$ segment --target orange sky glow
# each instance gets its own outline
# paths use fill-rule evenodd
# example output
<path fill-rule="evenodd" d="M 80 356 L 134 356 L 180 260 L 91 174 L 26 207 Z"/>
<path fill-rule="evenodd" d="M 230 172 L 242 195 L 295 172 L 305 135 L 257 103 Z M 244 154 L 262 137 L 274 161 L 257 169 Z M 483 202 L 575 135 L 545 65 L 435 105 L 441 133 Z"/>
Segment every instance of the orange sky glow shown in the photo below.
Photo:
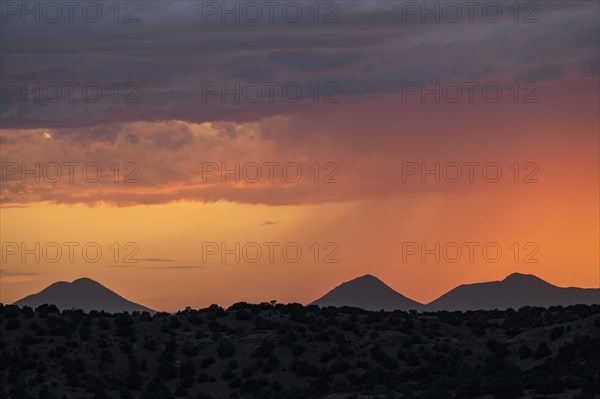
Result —
<path fill-rule="evenodd" d="M 340 283 L 365 274 L 373 274 L 401 293 L 425 304 L 460 284 L 502 279 L 513 272 L 530 273 L 558 286 L 600 287 L 600 117 L 600 78 L 597 71 L 598 47 L 578 38 L 589 34 L 598 4 L 546 6 L 544 20 L 535 26 L 469 25 L 464 32 L 446 27 L 406 26 L 401 36 L 394 26 L 376 24 L 367 17 L 381 12 L 365 6 L 365 23 L 356 23 L 365 41 L 343 42 L 344 37 L 355 34 L 340 25 L 338 42 L 321 44 L 314 59 L 282 29 L 281 42 L 290 41 L 285 52 L 255 31 L 240 45 L 236 30 L 224 32 L 232 48 L 219 48 L 209 57 L 168 47 L 169 61 L 154 65 L 143 50 L 144 35 L 137 36 L 136 62 L 149 65 L 126 78 L 148 84 L 149 99 L 134 105 L 79 107 L 25 107 L 3 102 L 0 148 L 2 175 L 0 194 L 0 303 L 11 303 L 56 282 L 89 277 L 133 301 L 157 310 L 174 311 L 189 306 L 197 309 L 215 303 L 225 306 L 241 301 L 311 302 Z M 190 80 L 197 67 L 213 78 L 274 74 L 278 78 L 336 80 L 340 88 L 338 103 L 231 104 L 201 104 Z M 495 81 L 506 87 L 516 80 L 538 82 L 537 102 L 441 102 L 404 101 L 397 81 L 414 73 L 422 80 Z M 72 180 L 62 179 L 23 177 L 15 167 L 72 163 L 101 165 L 102 175 L 94 182 L 83 179 L 78 165 Z M 14 45 L 1 65 L 10 81 L 22 68 Z M 55 71 L 56 55 L 47 55 L 39 69 L 24 68 L 32 79 Z M 88 73 L 94 67 L 109 75 L 116 72 L 95 58 L 71 67 Z M 245 169 L 239 182 L 231 172 L 223 177 L 214 167 L 234 169 L 237 162 Z M 267 48 L 253 54 L 244 48 L 256 34 Z M 116 63 L 124 56 L 99 43 L 97 49 Z M 434 168 L 437 162 L 444 170 L 438 183 L 434 173 L 422 174 L 421 167 Z M 224 255 L 213 244 L 241 250 Z M 438 242 L 441 253 L 424 255 L 422 249 L 435 248 Z M 461 165 L 461 178 L 454 182 L 455 165 Z M 262 165 L 260 179 L 253 181 L 256 165 Z M 496 183 L 491 181 L 498 166 L 502 174 Z M 497 259 L 490 255 L 498 246 L 503 251 Z M 66 243 L 75 243 L 72 260 Z M 297 259 L 290 255 L 299 247 L 303 253 Z M 475 243 L 472 261 L 467 243 Z M 474 165 L 472 182 L 466 164 Z M 179 29 L 192 37 L 183 21 Z M 97 247 L 103 252 L 92 260 Z"/>

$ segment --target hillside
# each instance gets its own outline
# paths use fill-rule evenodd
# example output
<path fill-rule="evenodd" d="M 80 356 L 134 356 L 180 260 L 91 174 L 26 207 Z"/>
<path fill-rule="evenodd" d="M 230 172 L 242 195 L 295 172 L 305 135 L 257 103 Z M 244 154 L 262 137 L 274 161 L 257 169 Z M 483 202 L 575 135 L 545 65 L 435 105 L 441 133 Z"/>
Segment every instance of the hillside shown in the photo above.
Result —
<path fill-rule="evenodd" d="M 545 308 L 523 308 L 517 311 L 438 312 L 434 313 L 394 312 L 373 312 L 349 308 L 320 308 L 316 306 L 259 304 L 251 305 L 240 303 L 226 310 L 216 306 L 196 311 L 189 309 L 174 315 L 163 313 L 106 314 L 97 312 L 67 311 L 59 313 L 54 306 L 42 306 L 37 311 L 12 305 L 0 306 L 0 397 L 7 399 L 69 398 L 201 399 L 260 398 L 289 399 L 321 398 L 326 399 L 487 397 L 491 398 L 556 397 L 592 398 L 600 389 L 600 305 Z"/>

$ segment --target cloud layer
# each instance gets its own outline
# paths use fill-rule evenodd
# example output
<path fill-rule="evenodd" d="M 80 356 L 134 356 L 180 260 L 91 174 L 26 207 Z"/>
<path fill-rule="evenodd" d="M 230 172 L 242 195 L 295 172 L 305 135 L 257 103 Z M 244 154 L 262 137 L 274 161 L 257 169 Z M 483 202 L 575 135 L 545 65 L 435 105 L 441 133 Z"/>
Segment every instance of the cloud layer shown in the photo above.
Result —
<path fill-rule="evenodd" d="M 77 11 L 71 23 L 66 16 L 57 23 L 44 22 L 50 11 L 40 13 L 40 24 L 10 8 L 2 7 L 0 137 L 3 163 L 11 163 L 3 173 L 2 204 L 7 205 L 42 201 L 95 204 L 105 202 L 122 205 L 161 203 L 186 199 L 202 201 L 226 200 L 253 203 L 284 204 L 346 200 L 406 191 L 406 186 L 391 184 L 405 161 L 445 160 L 501 162 L 518 146 L 536 140 L 539 133 L 526 126 L 550 115 L 577 112 L 590 113 L 598 102 L 597 93 L 580 91 L 598 85 L 598 4 L 591 2 L 550 2 L 516 12 L 506 4 L 482 1 L 471 11 L 462 7 L 460 17 L 443 3 L 430 3 L 435 12 L 427 14 L 422 2 L 357 2 L 321 3 L 318 13 L 306 3 L 282 2 L 271 12 L 263 8 L 259 22 L 252 22 L 252 10 L 241 2 L 138 2 L 135 9 L 120 9 L 118 16 L 105 8 L 98 23 L 86 22 Z M 310 166 L 334 163 L 345 184 L 314 184 L 307 180 L 249 183 L 203 181 L 203 167 L 212 162 L 228 165 L 271 162 L 301 164 L 305 177 L 311 173 Z M 97 182 L 28 182 L 11 174 L 12 165 L 76 162 L 100 164 L 105 173 L 116 161 L 120 179 L 131 173 L 140 178 L 136 184 L 115 184 L 107 173 Z M 503 88 L 502 99 L 497 103 L 487 100 L 482 90 L 488 82 Z M 458 119 L 491 132 L 486 138 L 451 124 Z M 587 138 L 595 126 L 584 126 L 573 133 Z M 588 101 L 583 110 L 571 100 L 578 95 Z M 303 14 L 295 23 L 293 17 L 298 4 Z M 457 86 L 463 90 L 461 100 L 454 102 Z M 514 121 L 512 129 L 501 129 L 508 119 Z M 561 101 L 547 102 L 550 93 Z M 454 155 L 442 155 L 450 148 Z"/>

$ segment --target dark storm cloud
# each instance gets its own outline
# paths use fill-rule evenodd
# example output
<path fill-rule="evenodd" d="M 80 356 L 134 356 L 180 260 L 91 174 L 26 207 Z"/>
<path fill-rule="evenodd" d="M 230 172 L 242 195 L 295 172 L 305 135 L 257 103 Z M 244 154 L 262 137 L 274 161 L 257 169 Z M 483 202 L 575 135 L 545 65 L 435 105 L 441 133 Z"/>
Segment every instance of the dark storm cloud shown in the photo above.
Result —
<path fill-rule="evenodd" d="M 600 75 L 600 57 L 597 57 L 586 60 L 585 59 L 582 63 L 582 74 L 585 76 L 596 76 Z"/>
<path fill-rule="evenodd" d="M 457 23 L 422 23 L 417 16 L 406 17 L 403 2 L 338 2 L 337 23 L 314 23 L 308 5 L 299 23 L 287 23 L 279 17 L 271 24 L 265 17 L 258 23 L 238 22 L 222 23 L 218 14 L 207 16 L 202 2 L 160 2 L 138 2 L 137 23 L 113 23 L 110 12 L 98 23 L 22 23 L 11 16 L 2 25 L 2 82 L 61 82 L 98 83 L 103 89 L 103 98 L 93 103 L 82 101 L 81 92 L 75 91 L 75 101 L 23 103 L 16 100 L 19 94 L 9 95 L 1 105 L 3 126 L 10 128 L 25 127 L 45 127 L 52 128 L 90 126 L 106 123 L 179 119 L 196 122 L 219 120 L 243 121 L 298 112 L 302 107 L 292 106 L 279 100 L 277 104 L 232 106 L 219 101 L 203 102 L 202 91 L 204 82 L 299 82 L 305 84 L 333 81 L 339 85 L 341 100 L 351 103 L 386 93 L 400 92 L 404 81 L 494 80 L 501 73 L 506 79 L 525 78 L 544 81 L 561 79 L 575 65 L 586 74 L 593 72 L 593 59 L 597 52 L 597 21 L 592 18 L 598 4 L 540 3 L 536 24 L 514 23 L 510 9 L 504 4 L 502 21 L 495 23 L 485 22 L 477 12 L 472 23 L 465 16 Z M 137 84 L 136 103 L 125 103 L 122 98 L 131 92 L 122 88 L 128 81 Z M 114 83 L 121 84 L 118 101 L 114 101 Z"/>
<path fill-rule="evenodd" d="M 528 82 L 528 81 L 541 82 L 556 80 L 560 79 L 564 75 L 564 71 L 561 65 L 557 64 L 550 64 L 534 68 L 518 76 L 518 80 Z"/>
<path fill-rule="evenodd" d="M 307 72 L 329 71 L 336 68 L 340 68 L 348 65 L 355 61 L 360 60 L 360 52 L 334 52 L 328 53 L 309 50 L 304 51 L 279 51 L 273 52 L 269 55 L 269 59 L 272 63 L 286 67 L 292 70 L 297 70 Z"/>

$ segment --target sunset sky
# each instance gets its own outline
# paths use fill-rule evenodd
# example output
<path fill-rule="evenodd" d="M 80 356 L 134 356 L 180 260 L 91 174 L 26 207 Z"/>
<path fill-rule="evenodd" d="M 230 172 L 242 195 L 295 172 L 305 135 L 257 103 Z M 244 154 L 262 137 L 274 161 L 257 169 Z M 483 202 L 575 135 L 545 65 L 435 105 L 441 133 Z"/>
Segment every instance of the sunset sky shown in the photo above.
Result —
<path fill-rule="evenodd" d="M 299 2 L 303 15 L 294 23 L 276 7 L 271 22 L 266 15 L 257 23 L 212 11 L 223 2 L 138 1 L 135 9 L 121 9 L 117 16 L 106 4 L 101 21 L 90 23 L 75 12 L 73 22 L 21 19 L 20 10 L 2 8 L 0 25 L 2 100 L 0 104 L 1 216 L 0 302 L 11 303 L 54 282 L 90 277 L 134 302 L 162 311 L 246 301 L 310 302 L 340 283 L 370 273 L 412 299 L 427 303 L 459 284 L 502 279 L 512 272 L 532 273 L 558 286 L 600 287 L 599 229 L 600 83 L 599 2 L 520 2 L 539 5 L 514 11 L 506 1 L 496 22 L 476 7 L 471 22 L 466 13 L 455 23 L 411 13 L 416 2 L 337 1 L 320 3 L 316 22 L 313 2 Z M 213 242 L 233 250 L 240 243 L 240 263 L 233 254 L 209 254 Z M 83 87 L 100 87 L 103 93 L 96 102 L 84 100 Z M 431 250 L 440 243 L 440 259 L 421 253 L 421 243 Z M 221 97 L 221 85 L 232 91 L 240 84 L 240 102 L 231 94 Z M 54 102 L 54 83 L 62 87 L 62 97 Z M 406 254 L 413 242 L 419 245 L 419 254 Z M 472 262 L 464 243 L 475 243 Z M 434 169 L 437 162 L 441 178 L 421 171 Z M 260 260 L 252 262 L 257 245 L 263 250 Z M 490 260 L 496 247 L 503 252 L 497 261 Z M 498 86 L 502 91 L 496 103 L 490 100 Z M 291 261 L 298 246 L 303 251 L 297 262 Z M 90 260 L 98 247 L 103 251 L 95 263 Z M 72 260 L 64 243 L 74 243 Z M 454 263 L 456 246 L 457 242 L 463 253 Z M 303 97 L 290 101 L 299 86 Z M 462 88 L 462 97 L 455 102 L 456 87 Z M 264 96 L 254 102 L 257 86 Z M 65 98 L 70 84 L 75 98 Z M 269 259 L 269 245 L 273 245 L 274 260 Z M 240 181 L 232 172 L 239 164 Z"/>

